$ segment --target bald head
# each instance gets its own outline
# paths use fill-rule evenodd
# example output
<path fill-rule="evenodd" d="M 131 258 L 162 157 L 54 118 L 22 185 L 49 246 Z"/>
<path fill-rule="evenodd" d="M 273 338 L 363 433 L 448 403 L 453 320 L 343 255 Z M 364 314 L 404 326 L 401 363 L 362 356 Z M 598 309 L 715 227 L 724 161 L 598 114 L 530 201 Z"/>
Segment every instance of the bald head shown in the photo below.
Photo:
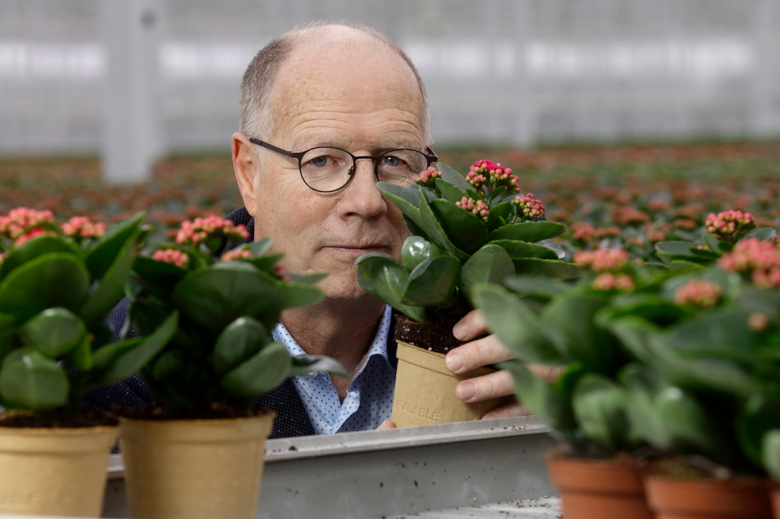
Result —
<path fill-rule="evenodd" d="M 315 24 L 302 29 L 293 29 L 262 48 L 250 63 L 243 77 L 240 100 L 240 132 L 248 136 L 267 139 L 276 130 L 275 119 L 283 114 L 277 112 L 284 107 L 280 93 L 274 94 L 280 70 L 297 65 L 299 69 L 305 69 L 306 63 L 313 64 L 318 63 L 317 55 L 363 57 L 366 63 L 372 60 L 391 59 L 400 60 L 408 67 L 410 74 L 417 86 L 421 107 L 420 115 L 424 121 L 425 141 L 429 140 L 429 120 L 426 91 L 418 72 L 406 54 L 387 37 L 368 27 L 325 24 Z M 355 62 L 350 62 L 348 57 L 343 67 L 360 66 Z M 381 81 L 381 78 L 369 78 L 369 81 Z"/>

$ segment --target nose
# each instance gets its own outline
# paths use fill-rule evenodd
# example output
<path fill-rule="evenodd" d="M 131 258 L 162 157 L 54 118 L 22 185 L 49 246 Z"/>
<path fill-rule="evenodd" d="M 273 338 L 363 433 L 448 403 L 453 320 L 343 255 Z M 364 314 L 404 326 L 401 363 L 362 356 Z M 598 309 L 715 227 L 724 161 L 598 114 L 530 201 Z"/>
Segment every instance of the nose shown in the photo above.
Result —
<path fill-rule="evenodd" d="M 344 191 L 339 204 L 344 215 L 358 215 L 364 218 L 371 218 L 385 213 L 387 209 L 387 202 L 376 185 L 377 179 L 373 160 L 365 159 L 363 160 L 356 160 L 352 179 Z"/>

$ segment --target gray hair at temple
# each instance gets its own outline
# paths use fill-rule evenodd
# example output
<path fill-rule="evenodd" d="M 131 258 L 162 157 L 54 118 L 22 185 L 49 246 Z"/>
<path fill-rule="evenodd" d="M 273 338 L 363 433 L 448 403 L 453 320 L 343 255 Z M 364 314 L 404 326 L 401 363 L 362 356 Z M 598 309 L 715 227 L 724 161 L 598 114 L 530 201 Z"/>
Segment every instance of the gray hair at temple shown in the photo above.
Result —
<path fill-rule="evenodd" d="M 414 73 L 422 98 L 424 113 L 424 142 L 428 144 L 430 137 L 430 118 L 426 91 L 418 71 L 410 59 L 397 45 L 384 35 L 366 25 L 352 24 L 340 24 L 336 25 L 323 22 L 315 22 L 301 29 L 294 29 L 273 40 L 257 53 L 248 66 L 242 79 L 240 98 L 240 124 L 239 131 L 246 136 L 264 139 L 274 131 L 270 96 L 274 81 L 282 64 L 294 49 L 301 44 L 317 44 L 325 41 L 326 37 L 332 34 L 330 30 L 335 26 L 350 27 L 366 35 L 389 48 L 406 62 Z"/>

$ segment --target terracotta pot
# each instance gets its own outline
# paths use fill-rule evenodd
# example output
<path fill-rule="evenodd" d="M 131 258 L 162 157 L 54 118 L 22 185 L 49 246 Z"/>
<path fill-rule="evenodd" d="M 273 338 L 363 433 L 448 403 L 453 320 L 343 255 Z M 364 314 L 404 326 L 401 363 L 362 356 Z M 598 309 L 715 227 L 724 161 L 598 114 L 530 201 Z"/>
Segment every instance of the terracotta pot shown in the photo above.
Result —
<path fill-rule="evenodd" d="M 462 380 L 491 373 L 494 371 L 483 367 L 461 375 L 453 375 L 446 367 L 444 354 L 425 350 L 398 340 L 398 362 L 392 414 L 392 420 L 397 427 L 405 427 L 478 420 L 489 411 L 512 401 L 512 397 L 499 398 L 472 404 L 463 403 L 456 396 L 455 390 L 457 383 Z"/>
<path fill-rule="evenodd" d="M 228 419 L 176 420 L 161 421 L 120 418 L 120 447 L 123 455 L 126 487 L 133 516 L 146 519 L 190 519 L 224 517 L 239 519 L 250 519 L 255 517 L 264 463 L 265 442 L 272 429 L 274 413 L 269 413 L 257 417 Z"/>
<path fill-rule="evenodd" d="M 107 476 L 108 458 L 119 428 L 114 425 L 82 428 L 18 428 L 0 427 L 0 514 L 14 514 L 54 516 L 97 517 L 101 515 Z"/>
<path fill-rule="evenodd" d="M 689 479 L 655 475 L 646 478 L 646 490 L 650 507 L 655 511 L 657 519 L 773 519 L 767 482 L 759 479 L 740 479 L 720 480 L 708 478 L 704 479 Z"/>
<path fill-rule="evenodd" d="M 771 487 L 770 494 L 770 498 L 775 519 L 780 519 L 780 485 L 774 483 Z"/>
<path fill-rule="evenodd" d="M 642 474 L 635 462 L 604 460 L 570 457 L 562 455 L 553 455 L 547 459 L 548 472 L 553 485 L 559 489 L 562 505 L 564 519 L 654 519 L 654 515 L 648 507 L 645 499 Z"/>

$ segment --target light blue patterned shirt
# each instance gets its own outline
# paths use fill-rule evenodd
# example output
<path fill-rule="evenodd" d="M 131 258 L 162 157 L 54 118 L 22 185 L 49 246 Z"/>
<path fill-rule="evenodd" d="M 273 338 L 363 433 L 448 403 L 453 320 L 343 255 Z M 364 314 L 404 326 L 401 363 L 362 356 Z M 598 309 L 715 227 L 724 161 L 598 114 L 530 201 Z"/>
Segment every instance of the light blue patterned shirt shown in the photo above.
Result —
<path fill-rule="evenodd" d="M 294 377 L 293 381 L 316 434 L 325 434 L 376 429 L 383 421 L 391 418 L 396 370 L 390 364 L 387 352 L 387 340 L 392 318 L 392 309 L 388 305 L 383 314 L 378 330 L 371 346 L 358 369 L 357 374 L 349 385 L 344 401 L 340 402 L 336 388 L 331 384 L 330 376 L 322 371 L 312 375 L 301 375 Z M 274 340 L 283 343 L 292 356 L 307 355 L 281 323 L 274 328 L 272 335 Z"/>

